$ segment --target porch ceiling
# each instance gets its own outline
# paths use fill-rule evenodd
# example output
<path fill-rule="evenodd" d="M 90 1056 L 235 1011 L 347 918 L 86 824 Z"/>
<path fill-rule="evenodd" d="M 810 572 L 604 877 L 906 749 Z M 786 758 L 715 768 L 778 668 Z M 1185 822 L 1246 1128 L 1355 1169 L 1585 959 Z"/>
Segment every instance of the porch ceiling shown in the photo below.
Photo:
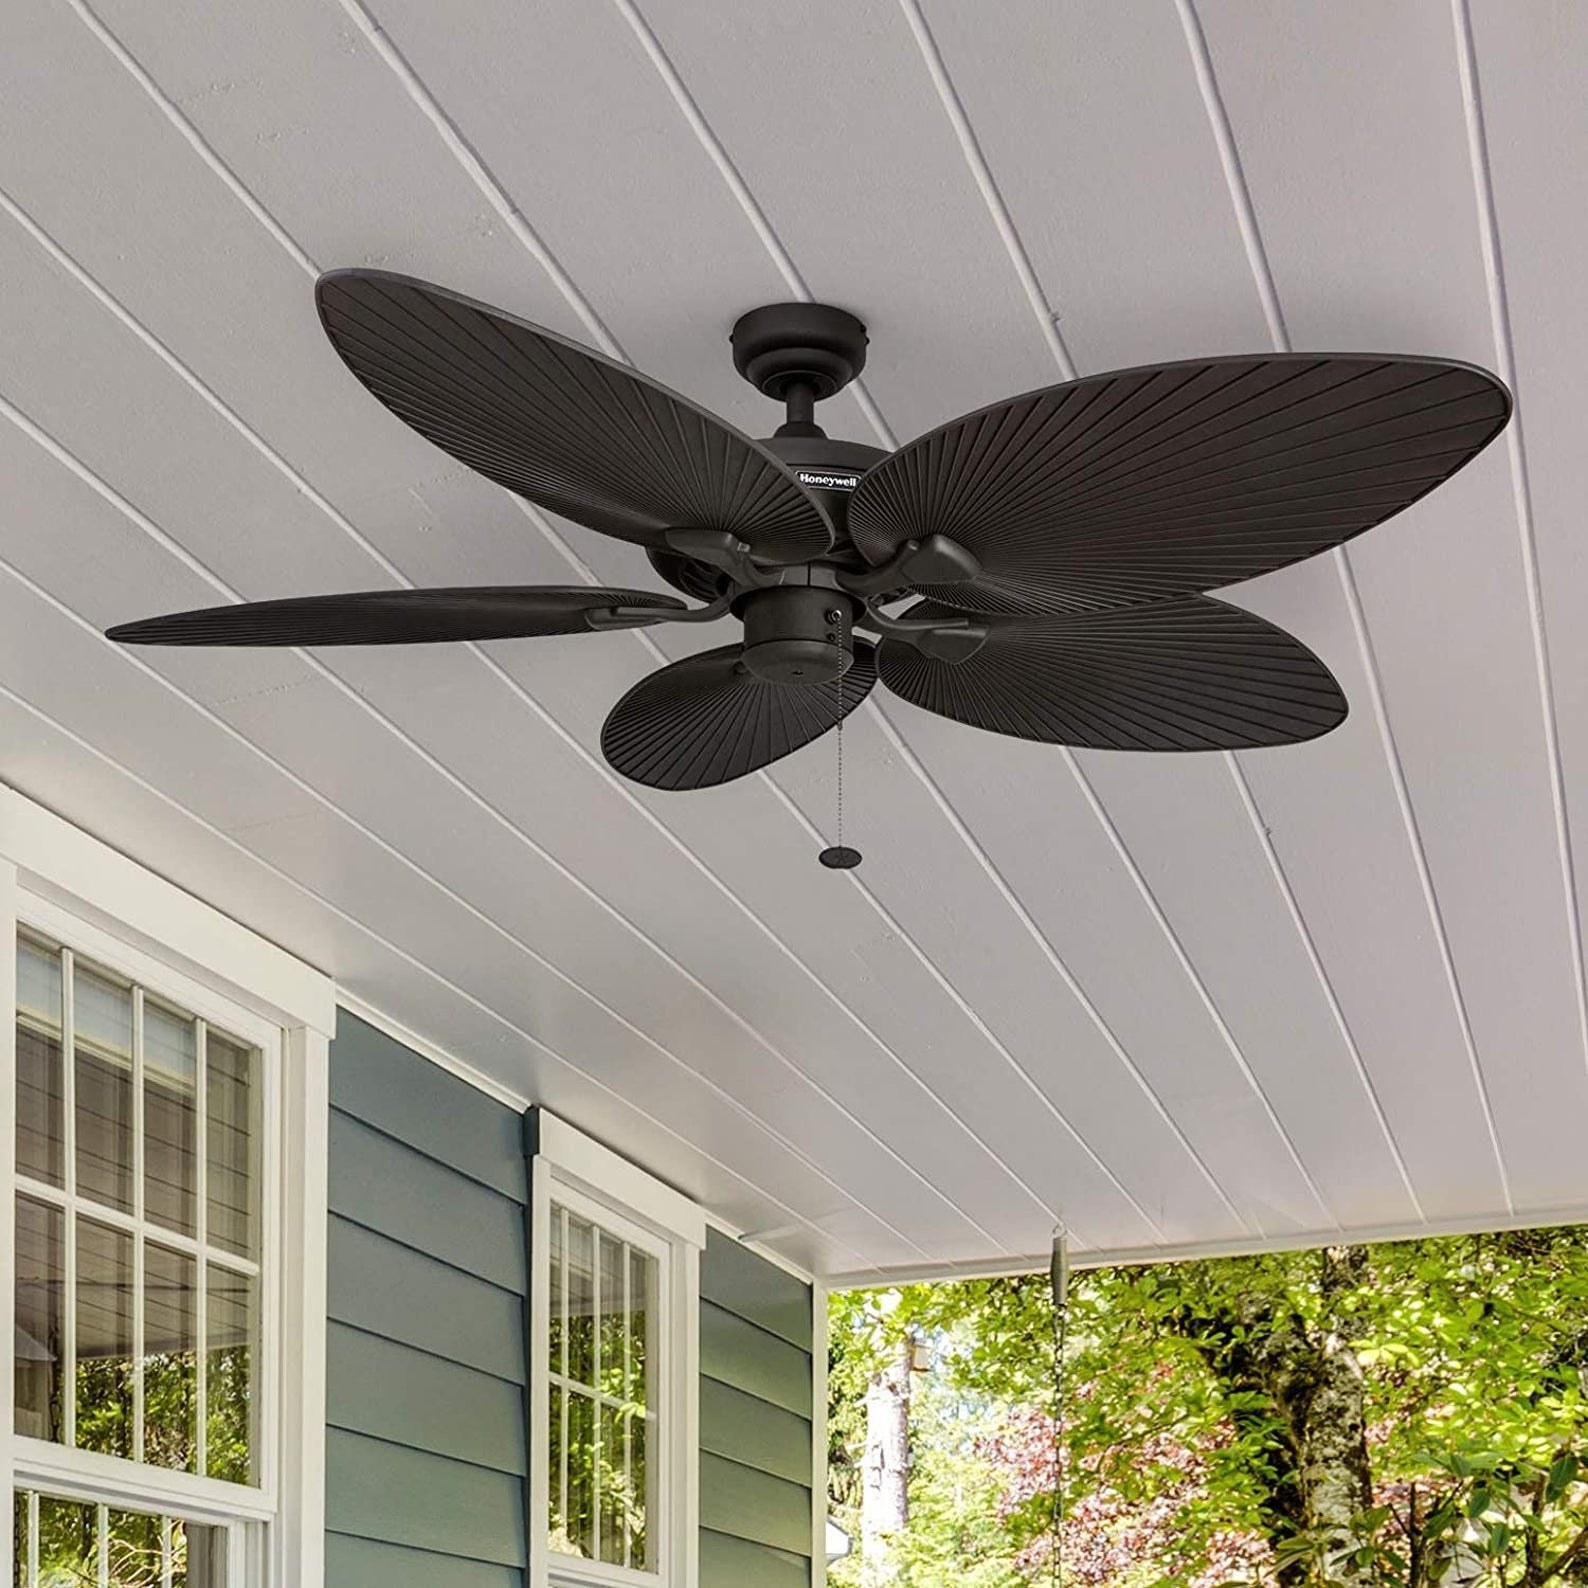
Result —
<path fill-rule="evenodd" d="M 361 1000 L 624 1151 L 806 1267 L 831 1275 L 999 1264 L 1042 1252 L 1059 1215 L 1091 1254 L 1199 1250 L 1588 1212 L 1588 1039 L 1573 832 L 1588 834 L 1588 446 L 1588 95 L 1588 8 L 1569 0 L 996 0 L 534 0 L 15 1 L 0 24 L 0 776 L 332 973 Z M 603 713 L 647 669 L 703 645 L 686 631 L 396 651 L 126 654 L 98 637 L 106 624 L 182 606 L 397 583 L 656 582 L 638 551 L 529 511 L 410 434 L 358 388 L 323 339 L 310 295 L 319 268 L 374 264 L 442 282 L 618 354 L 761 435 L 772 410 L 733 374 L 725 332 L 752 305 L 809 294 L 861 313 L 873 339 L 863 388 L 830 404 L 829 431 L 885 447 L 999 396 L 1110 366 L 1277 347 L 1449 354 L 1497 369 L 1521 400 L 1509 437 L 1433 498 L 1355 546 L 1233 593 L 1317 649 L 1348 688 L 1351 719 L 1317 744 L 1232 757 L 1076 755 L 973 733 L 877 693 L 846 733 L 846 830 L 867 864 L 837 875 L 814 862 L 833 815 L 833 755 L 821 747 L 715 792 L 653 796 L 612 776 L 597 750 Z"/>

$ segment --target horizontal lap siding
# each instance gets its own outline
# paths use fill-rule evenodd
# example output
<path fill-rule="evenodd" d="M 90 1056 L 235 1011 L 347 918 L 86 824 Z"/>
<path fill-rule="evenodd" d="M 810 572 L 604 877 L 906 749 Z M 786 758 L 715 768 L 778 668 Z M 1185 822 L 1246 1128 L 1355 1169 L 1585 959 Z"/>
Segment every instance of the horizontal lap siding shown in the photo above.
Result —
<path fill-rule="evenodd" d="M 713 1231 L 701 1260 L 700 1355 L 700 1588 L 808 1588 L 812 1581 L 813 1498 L 812 1345 L 811 1289 L 740 1244 Z"/>
<path fill-rule="evenodd" d="M 524 1216 L 527 1188 L 517 1115 L 343 1010 L 331 1052 L 330 1189 L 327 1367 L 327 1583 L 353 1588 L 522 1588 L 525 1564 L 526 1412 L 525 1320 L 527 1304 Z"/>

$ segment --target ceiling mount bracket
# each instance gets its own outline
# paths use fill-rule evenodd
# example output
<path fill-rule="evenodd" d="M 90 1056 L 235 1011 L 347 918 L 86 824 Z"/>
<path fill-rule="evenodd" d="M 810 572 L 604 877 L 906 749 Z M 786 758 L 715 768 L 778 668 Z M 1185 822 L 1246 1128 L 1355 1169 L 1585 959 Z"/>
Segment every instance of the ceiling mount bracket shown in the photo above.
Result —
<path fill-rule="evenodd" d="M 830 398 L 860 374 L 865 364 L 868 339 L 865 324 L 847 311 L 828 305 L 809 303 L 782 303 L 750 310 L 736 322 L 730 336 L 735 367 L 743 378 L 773 400 L 789 403 L 789 423 L 814 427 L 810 412 L 815 402 Z M 811 430 L 799 429 L 790 434 L 810 434 Z"/>

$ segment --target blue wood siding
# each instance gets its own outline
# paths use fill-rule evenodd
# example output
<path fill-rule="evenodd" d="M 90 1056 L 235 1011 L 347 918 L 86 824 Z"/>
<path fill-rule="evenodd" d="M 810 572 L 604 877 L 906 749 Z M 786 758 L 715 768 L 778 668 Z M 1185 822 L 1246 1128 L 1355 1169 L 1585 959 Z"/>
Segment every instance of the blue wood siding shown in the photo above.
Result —
<path fill-rule="evenodd" d="M 522 1588 L 525 1562 L 527 1258 L 525 1236 L 526 1177 L 518 1115 L 343 1010 L 331 1051 L 327 1375 L 327 1582 L 338 1588 Z"/>
<path fill-rule="evenodd" d="M 825 1504 L 824 1496 L 813 1495 L 812 1344 L 814 1338 L 811 1289 L 739 1243 L 713 1231 L 701 1259 L 700 1406 L 700 1588 L 808 1588 L 812 1581 L 813 1504 Z"/>

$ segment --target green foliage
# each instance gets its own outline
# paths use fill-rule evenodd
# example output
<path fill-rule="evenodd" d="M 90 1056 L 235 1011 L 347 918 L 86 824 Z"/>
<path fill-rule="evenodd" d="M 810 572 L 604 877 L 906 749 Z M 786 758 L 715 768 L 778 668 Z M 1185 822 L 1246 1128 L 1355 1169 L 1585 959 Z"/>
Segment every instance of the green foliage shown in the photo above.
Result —
<path fill-rule="evenodd" d="M 1427 1587 L 1451 1573 L 1499 1588 L 1588 1583 L 1588 1231 L 1580 1227 L 1079 1273 L 1071 1286 L 1063 1504 L 1072 1517 L 1065 1546 L 1082 1581 L 1103 1588 L 1145 1588 L 1153 1582 L 1209 1588 L 1231 1576 Z M 1045 1564 L 1053 1469 L 1041 1454 L 1053 1392 L 1052 1315 L 1045 1276 L 910 1287 L 896 1293 L 833 1298 L 835 1472 L 857 1460 L 864 1434 L 856 1413 L 872 1363 L 901 1330 L 936 1341 L 939 1375 L 961 1398 L 1007 1407 L 1006 1421 L 1037 1431 L 938 1458 L 935 1432 L 920 1424 L 911 1523 L 909 1586 L 947 1581 L 960 1545 L 942 1523 L 941 1483 L 969 1493 L 991 1473 L 1001 1485 L 996 1518 L 1025 1575 L 989 1583 L 1032 1581 Z M 1306 1365 L 1334 1353 L 1360 1367 L 1373 1501 L 1343 1530 L 1310 1524 L 1297 1481 L 1298 1422 L 1307 1407 Z"/>

